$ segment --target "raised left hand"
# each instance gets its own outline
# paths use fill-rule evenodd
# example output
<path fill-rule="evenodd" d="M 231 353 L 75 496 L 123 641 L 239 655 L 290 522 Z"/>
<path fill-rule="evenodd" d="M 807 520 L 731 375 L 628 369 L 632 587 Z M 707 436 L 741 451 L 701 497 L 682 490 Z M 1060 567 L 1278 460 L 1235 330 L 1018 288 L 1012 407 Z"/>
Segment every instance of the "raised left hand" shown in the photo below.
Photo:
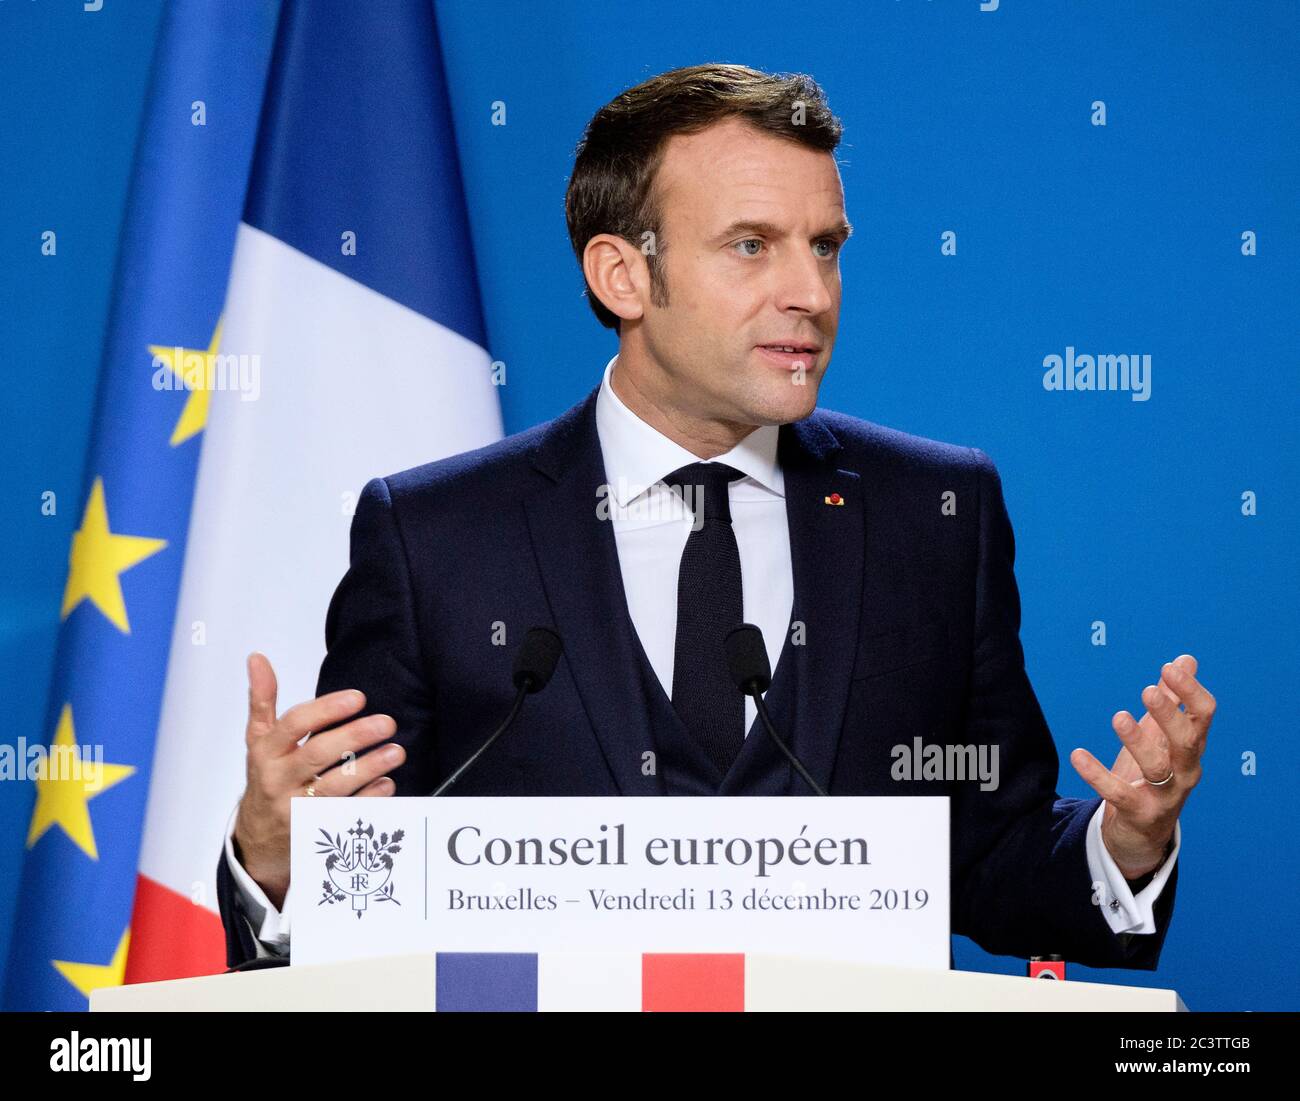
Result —
<path fill-rule="evenodd" d="M 1069 757 L 1080 776 L 1105 800 L 1101 839 L 1126 879 L 1138 879 L 1163 863 L 1181 809 L 1201 777 L 1201 759 L 1217 701 L 1196 679 L 1197 659 L 1185 653 L 1162 667 L 1159 685 L 1147 685 L 1141 696 L 1147 711 L 1139 722 L 1126 710 L 1112 716 L 1112 727 L 1124 745 L 1110 770 L 1105 768 L 1091 753 L 1079 747 Z"/>

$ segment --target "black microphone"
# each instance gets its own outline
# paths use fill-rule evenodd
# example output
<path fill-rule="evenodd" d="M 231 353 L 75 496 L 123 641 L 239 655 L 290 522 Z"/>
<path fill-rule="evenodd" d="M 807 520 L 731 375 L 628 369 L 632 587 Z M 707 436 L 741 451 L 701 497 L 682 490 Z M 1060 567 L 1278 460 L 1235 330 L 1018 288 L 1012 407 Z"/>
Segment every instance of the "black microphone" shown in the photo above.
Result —
<path fill-rule="evenodd" d="M 758 714 L 770 738 L 789 760 L 796 771 L 817 795 L 825 797 L 828 793 L 817 784 L 797 757 L 778 735 L 772 723 L 762 695 L 771 684 L 770 667 L 765 644 L 761 631 L 757 626 L 745 623 L 732 629 L 725 638 L 724 645 L 730 675 L 740 690 L 754 699 Z"/>
<path fill-rule="evenodd" d="M 546 627 L 534 627 L 528 631 L 516 656 L 512 677 L 517 693 L 511 709 L 504 721 L 492 735 L 453 773 L 433 792 L 431 796 L 441 796 L 456 782 L 511 725 L 517 716 L 527 695 L 538 692 L 547 685 L 555 669 L 562 651 L 562 642 L 559 635 Z"/>

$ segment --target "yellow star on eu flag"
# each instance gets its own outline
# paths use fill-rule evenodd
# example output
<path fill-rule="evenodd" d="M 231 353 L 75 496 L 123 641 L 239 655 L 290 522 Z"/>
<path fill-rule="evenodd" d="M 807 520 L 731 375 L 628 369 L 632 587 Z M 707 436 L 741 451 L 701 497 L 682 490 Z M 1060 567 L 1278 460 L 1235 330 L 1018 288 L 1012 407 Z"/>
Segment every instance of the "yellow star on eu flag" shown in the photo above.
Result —
<path fill-rule="evenodd" d="M 93 485 L 80 528 L 73 536 L 69 571 L 60 618 L 65 619 L 83 600 L 88 599 L 123 633 L 130 634 L 130 629 L 119 575 L 167 546 L 166 540 L 116 534 L 110 531 L 102 477 L 97 477 Z"/>
<path fill-rule="evenodd" d="M 88 805 L 88 801 L 136 772 L 133 766 L 101 763 L 79 753 L 75 736 L 71 706 L 64 704 L 53 743 L 46 759 L 40 766 L 36 781 L 37 796 L 27 840 L 29 850 L 54 824 L 60 826 L 68 837 L 92 859 L 97 860 L 98 856 Z"/>
<path fill-rule="evenodd" d="M 123 985 L 130 935 L 129 926 L 121 937 L 110 962 L 106 965 L 58 960 L 51 961 L 53 965 L 65 979 L 87 997 L 96 989 Z"/>
<path fill-rule="evenodd" d="M 150 353 L 178 379 L 190 391 L 169 442 L 174 447 L 198 434 L 206 425 L 211 395 L 210 382 L 213 375 L 213 362 L 220 345 L 222 325 L 219 319 L 207 351 L 155 345 L 148 346 Z"/>

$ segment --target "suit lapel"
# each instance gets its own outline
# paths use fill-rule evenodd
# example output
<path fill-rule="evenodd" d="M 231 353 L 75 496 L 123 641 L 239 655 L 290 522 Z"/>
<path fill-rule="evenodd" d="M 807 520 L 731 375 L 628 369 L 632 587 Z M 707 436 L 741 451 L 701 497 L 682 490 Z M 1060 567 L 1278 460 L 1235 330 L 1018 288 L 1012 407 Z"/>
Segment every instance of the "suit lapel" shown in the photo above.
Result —
<path fill-rule="evenodd" d="M 585 401 L 556 420 L 544 434 L 532 456 L 533 465 L 547 478 L 547 484 L 524 501 L 533 547 L 556 628 L 563 640 L 564 656 L 611 773 L 622 795 L 653 795 L 662 793 L 658 777 L 642 773 L 643 754 L 656 746 L 640 680 L 640 657 L 627 606 L 611 521 L 598 515 L 599 491 L 608 483 L 595 422 L 596 388 Z"/>
<path fill-rule="evenodd" d="M 865 537 L 863 489 L 858 473 L 837 468 L 839 443 L 816 412 L 811 418 L 783 427 L 778 452 L 783 469 L 793 571 L 794 595 L 792 621 L 803 628 L 803 645 L 794 645 L 788 637 L 782 660 L 794 657 L 793 684 L 776 682 L 770 694 L 793 688 L 770 702 L 778 728 L 818 784 L 828 790 L 838 748 L 850 686 L 861 617 Z M 828 504 L 825 499 L 838 492 L 843 504 Z M 793 791 L 801 793 L 805 785 L 796 779 Z"/>

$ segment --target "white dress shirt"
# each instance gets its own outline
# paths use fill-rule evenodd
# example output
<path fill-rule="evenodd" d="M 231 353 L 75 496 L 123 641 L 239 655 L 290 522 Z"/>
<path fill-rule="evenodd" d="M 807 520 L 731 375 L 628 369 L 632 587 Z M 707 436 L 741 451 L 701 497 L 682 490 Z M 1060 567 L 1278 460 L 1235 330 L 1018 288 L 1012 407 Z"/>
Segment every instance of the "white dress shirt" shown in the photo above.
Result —
<path fill-rule="evenodd" d="M 665 693 L 671 699 L 676 634 L 677 572 L 665 565 L 679 562 L 694 519 L 679 495 L 663 483 L 664 476 L 701 459 L 652 427 L 623 404 L 609 382 L 618 356 L 608 362 L 595 405 L 596 425 L 609 485 L 607 502 L 630 617 L 641 645 Z M 778 426 L 760 426 L 730 451 L 709 461 L 725 463 L 746 475 L 730 485 L 729 499 L 741 564 L 744 620 L 761 628 L 774 676 L 790 625 L 793 602 L 793 574 L 783 475 L 777 461 Z M 1085 844 L 1092 893 L 1113 933 L 1155 933 L 1153 907 L 1170 875 L 1180 847 L 1180 825 L 1175 826 L 1173 850 L 1147 886 L 1134 895 L 1100 838 L 1104 802 L 1090 820 Z M 284 914 L 271 905 L 265 894 L 234 858 L 232 813 L 227 831 L 226 857 L 258 941 L 258 956 L 287 954 L 289 946 L 288 895 Z M 745 727 L 748 737 L 756 719 L 756 704 L 746 697 Z"/>

